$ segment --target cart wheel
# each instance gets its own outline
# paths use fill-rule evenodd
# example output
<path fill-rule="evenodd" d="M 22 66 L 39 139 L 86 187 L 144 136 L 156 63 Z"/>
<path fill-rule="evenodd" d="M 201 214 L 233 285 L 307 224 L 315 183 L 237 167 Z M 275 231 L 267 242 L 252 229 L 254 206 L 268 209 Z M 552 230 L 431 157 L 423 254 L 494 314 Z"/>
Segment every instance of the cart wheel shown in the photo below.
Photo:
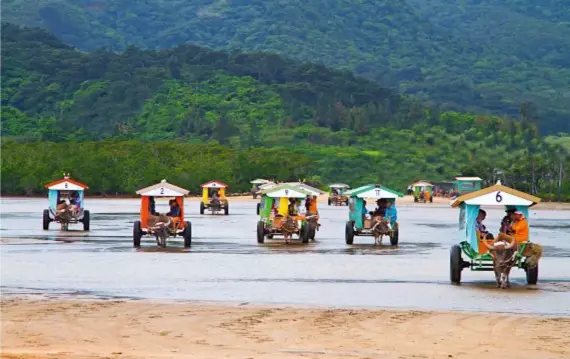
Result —
<path fill-rule="evenodd" d="M 140 221 L 136 221 L 134 222 L 133 233 L 133 246 L 136 248 L 140 248 L 141 240 L 143 234 L 142 233 L 141 223 Z"/>
<path fill-rule="evenodd" d="M 301 242 L 305 244 L 309 243 L 309 230 L 306 223 L 305 225 L 303 225 L 300 231 L 300 239 L 303 241 Z"/>
<path fill-rule="evenodd" d="M 346 224 L 345 236 L 345 240 L 346 244 L 351 245 L 353 244 L 354 236 L 354 224 L 352 221 L 348 221 Z"/>
<path fill-rule="evenodd" d="M 265 229 L 264 222 L 262 221 L 258 221 L 257 226 L 257 242 L 260 243 L 264 243 L 265 235 Z"/>
<path fill-rule="evenodd" d="M 430 203 L 433 203 L 433 197 L 434 196 L 430 197 Z"/>
<path fill-rule="evenodd" d="M 192 230 L 191 223 L 188 221 L 186 221 L 185 224 L 185 228 L 183 233 L 184 243 L 184 247 L 187 248 L 191 247 L 192 241 Z"/>
<path fill-rule="evenodd" d="M 392 246 L 394 246 L 398 245 L 399 237 L 399 227 L 397 223 L 395 223 L 394 229 L 391 236 L 390 237 L 390 242 Z"/>
<path fill-rule="evenodd" d="M 308 231 L 308 237 L 309 239 L 314 241 L 315 239 L 316 233 L 316 229 L 314 228 L 309 228 Z"/>
<path fill-rule="evenodd" d="M 453 283 L 458 284 L 461 282 L 461 278 L 462 264 L 463 262 L 461 254 L 461 248 L 459 245 L 455 245 L 451 248 L 450 255 L 450 281 Z"/>
<path fill-rule="evenodd" d="M 331 200 L 329 197 L 328 202 L 329 207 L 331 204 Z"/>
<path fill-rule="evenodd" d="M 204 214 L 205 206 L 203 202 L 200 202 L 200 214 L 202 215 Z"/>
<path fill-rule="evenodd" d="M 260 208 L 261 204 L 259 203 L 257 203 L 256 210 L 257 215 L 261 214 L 260 213 Z"/>
<path fill-rule="evenodd" d="M 349 204 L 349 199 L 346 199 L 345 201 L 345 205 L 348 206 Z"/>
<path fill-rule="evenodd" d="M 83 217 L 81 221 L 83 224 L 84 231 L 89 231 L 90 229 L 90 213 L 87 209 L 86 211 L 85 209 Z"/>
<path fill-rule="evenodd" d="M 526 268 L 525 267 L 527 284 L 532 285 L 536 285 L 538 280 L 538 264 L 533 268 Z"/>
<path fill-rule="evenodd" d="M 416 197 L 414 197 L 414 202 L 418 203 L 416 202 L 418 202 L 418 198 Z"/>
<path fill-rule="evenodd" d="M 229 203 L 226 203 L 225 207 L 224 205 L 224 214 L 227 215 L 229 214 Z"/>
<path fill-rule="evenodd" d="M 50 217 L 49 210 L 47 209 L 46 208 L 43 212 L 43 228 L 44 230 L 48 230 L 49 229 L 49 225 L 51 221 L 52 221 Z"/>

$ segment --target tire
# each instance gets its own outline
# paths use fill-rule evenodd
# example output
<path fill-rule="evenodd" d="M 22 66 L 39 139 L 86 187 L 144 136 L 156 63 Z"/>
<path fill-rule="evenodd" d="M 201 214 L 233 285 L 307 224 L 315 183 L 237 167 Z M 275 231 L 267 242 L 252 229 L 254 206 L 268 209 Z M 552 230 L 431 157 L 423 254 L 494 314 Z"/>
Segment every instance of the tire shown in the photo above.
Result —
<path fill-rule="evenodd" d="M 348 221 L 346 224 L 345 235 L 345 240 L 346 244 L 351 245 L 353 244 L 354 236 L 354 224 L 352 221 Z"/>
<path fill-rule="evenodd" d="M 462 264 L 463 262 L 461 254 L 461 248 L 458 244 L 451 247 L 450 256 L 450 281 L 455 284 L 459 284 L 461 282 L 461 278 Z"/>
<path fill-rule="evenodd" d="M 305 244 L 309 243 L 309 236 L 307 224 L 303 225 L 300 231 L 300 238 L 302 242 L 303 243 Z"/>
<path fill-rule="evenodd" d="M 203 202 L 200 202 L 200 214 L 202 215 L 204 214 L 205 206 Z"/>
<path fill-rule="evenodd" d="M 417 203 L 419 201 L 417 197 L 414 197 L 414 202 Z"/>
<path fill-rule="evenodd" d="M 187 221 L 185 223 L 185 229 L 183 233 L 184 243 L 184 247 L 187 248 L 191 247 L 192 241 L 192 231 L 191 222 Z"/>
<path fill-rule="evenodd" d="M 395 225 L 395 228 L 390 237 L 390 242 L 392 246 L 394 246 L 398 245 L 399 237 L 399 227 L 396 223 Z"/>
<path fill-rule="evenodd" d="M 229 203 L 226 203 L 225 207 L 224 205 L 224 215 L 228 215 L 229 213 Z"/>
<path fill-rule="evenodd" d="M 141 243 L 142 233 L 141 223 L 140 221 L 136 221 L 134 222 L 133 231 L 133 244 L 134 248 L 140 248 Z"/>
<path fill-rule="evenodd" d="M 433 204 L 433 196 L 429 198 L 431 199 L 429 200 L 431 204 L 432 202 Z"/>
<path fill-rule="evenodd" d="M 538 281 L 538 264 L 533 268 L 527 268 L 525 269 L 526 273 L 526 276 L 527 284 L 532 285 L 536 285 Z"/>
<path fill-rule="evenodd" d="M 328 201 L 328 205 L 331 206 L 331 200 L 329 197 Z"/>
<path fill-rule="evenodd" d="M 260 214 L 260 210 L 261 204 L 259 203 L 257 203 L 257 207 L 256 212 L 258 216 Z"/>
<path fill-rule="evenodd" d="M 86 211 L 85 209 L 83 217 L 81 221 L 83 223 L 83 227 L 84 231 L 89 231 L 90 229 L 90 213 L 87 209 Z"/>
<path fill-rule="evenodd" d="M 43 230 L 49 230 L 49 225 L 52 220 L 51 220 L 49 211 L 50 210 L 46 209 L 43 212 Z"/>
<path fill-rule="evenodd" d="M 264 244 L 265 234 L 265 229 L 264 222 L 262 221 L 258 221 L 257 226 L 257 242 L 262 244 L 263 242 Z"/>
<path fill-rule="evenodd" d="M 308 230 L 308 237 L 309 239 L 314 241 L 315 239 L 316 233 L 316 229 L 312 228 L 311 228 L 309 229 Z"/>

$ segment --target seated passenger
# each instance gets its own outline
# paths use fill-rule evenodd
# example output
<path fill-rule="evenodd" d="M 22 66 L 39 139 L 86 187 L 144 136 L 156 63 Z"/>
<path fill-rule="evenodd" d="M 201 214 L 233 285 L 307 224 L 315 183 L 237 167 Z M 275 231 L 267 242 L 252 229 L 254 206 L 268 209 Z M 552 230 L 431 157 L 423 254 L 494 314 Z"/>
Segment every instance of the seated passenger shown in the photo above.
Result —
<path fill-rule="evenodd" d="M 478 215 L 476 218 L 476 230 L 480 233 L 481 239 L 493 239 L 494 237 L 493 235 L 486 230 L 486 226 L 483 223 L 486 217 L 486 211 L 482 210 L 479 210 Z"/>
<path fill-rule="evenodd" d="M 377 203 L 377 207 L 371 214 L 372 217 L 384 217 L 386 213 L 386 199 L 378 199 L 376 203 Z"/>
<path fill-rule="evenodd" d="M 513 234 L 512 225 L 513 223 L 510 216 L 513 213 L 517 211 L 514 209 L 507 209 L 506 212 L 507 213 L 501 222 L 501 226 L 499 231 L 500 233 L 504 233 L 508 235 L 512 235 Z"/>
<path fill-rule="evenodd" d="M 170 210 L 166 215 L 172 217 L 180 217 L 181 215 L 181 211 L 177 201 L 175 200 L 169 200 Z"/>
<path fill-rule="evenodd" d="M 151 215 L 157 216 L 159 214 L 156 212 L 155 205 L 155 201 L 154 197 L 150 196 L 149 199 L 148 204 L 149 202 L 148 207 L 149 207 L 148 210 Z"/>
<path fill-rule="evenodd" d="M 56 208 L 56 212 L 60 212 L 64 211 L 68 209 L 68 206 L 65 200 L 60 200 L 57 205 Z"/>
<path fill-rule="evenodd" d="M 80 206 L 79 194 L 77 192 L 73 192 L 70 199 L 70 203 L 69 207 L 71 212 L 73 216 L 77 216 Z"/>
<path fill-rule="evenodd" d="M 288 215 L 291 216 L 295 216 L 297 213 L 295 200 L 294 198 L 290 198 L 288 208 Z"/>

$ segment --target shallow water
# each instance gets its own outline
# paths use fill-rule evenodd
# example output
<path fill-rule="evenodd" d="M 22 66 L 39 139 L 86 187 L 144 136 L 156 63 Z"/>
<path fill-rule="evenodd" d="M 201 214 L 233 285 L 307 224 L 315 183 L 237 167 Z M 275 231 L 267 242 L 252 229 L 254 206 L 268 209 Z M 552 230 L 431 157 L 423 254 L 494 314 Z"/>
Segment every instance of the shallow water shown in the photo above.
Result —
<path fill-rule="evenodd" d="M 540 264 L 539 285 L 526 286 L 524 271 L 516 269 L 512 272 L 513 287 L 508 290 L 495 289 L 492 272 L 462 271 L 462 284 L 458 286 L 449 284 L 449 249 L 455 243 L 457 228 L 457 210 L 429 204 L 399 206 L 400 246 L 374 247 L 372 237 L 356 237 L 354 246 L 344 244 L 344 227 L 347 216 L 347 207 L 331 207 L 321 204 L 321 227 L 316 242 L 305 245 L 297 243 L 286 245 L 278 239 L 262 245 L 256 243 L 256 202 L 230 202 L 230 216 L 199 215 L 199 201 L 186 201 L 185 212 L 193 227 L 193 247 L 185 251 L 179 239 L 171 240 L 167 249 L 157 249 L 153 238 L 143 239 L 143 249 L 132 249 L 132 222 L 138 218 L 139 200 L 86 200 L 92 219 L 90 232 L 82 232 L 80 225 L 72 226 L 70 232 L 61 232 L 54 223 L 49 231 L 41 230 L 41 213 L 46 204 L 46 200 L 2 198 L 1 203 L 1 282 L 3 294 L 41 294 L 58 297 L 71 295 L 178 300 L 230 301 L 254 303 L 270 303 L 349 307 L 372 307 L 509 312 L 570 315 L 570 211 L 532 210 L 531 233 L 533 239 L 544 246 L 544 256 Z M 487 226 L 491 230 L 498 228 L 504 212 L 489 208 Z"/>

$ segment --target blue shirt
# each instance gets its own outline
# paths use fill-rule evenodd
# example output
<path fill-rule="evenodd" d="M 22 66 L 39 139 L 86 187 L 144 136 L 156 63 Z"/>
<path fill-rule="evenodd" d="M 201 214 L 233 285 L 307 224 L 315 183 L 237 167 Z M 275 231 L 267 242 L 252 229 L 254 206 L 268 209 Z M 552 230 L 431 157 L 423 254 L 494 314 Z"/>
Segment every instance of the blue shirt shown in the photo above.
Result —
<path fill-rule="evenodd" d="M 390 223 L 393 224 L 397 221 L 397 210 L 394 204 L 390 207 L 386 207 L 385 211 L 385 215 L 384 218 L 388 219 L 388 218 L 390 219 Z"/>
<path fill-rule="evenodd" d="M 167 212 L 167 216 L 176 217 L 180 217 L 180 208 L 178 207 L 173 206 L 169 208 L 171 209 L 170 210 L 168 214 Z"/>

